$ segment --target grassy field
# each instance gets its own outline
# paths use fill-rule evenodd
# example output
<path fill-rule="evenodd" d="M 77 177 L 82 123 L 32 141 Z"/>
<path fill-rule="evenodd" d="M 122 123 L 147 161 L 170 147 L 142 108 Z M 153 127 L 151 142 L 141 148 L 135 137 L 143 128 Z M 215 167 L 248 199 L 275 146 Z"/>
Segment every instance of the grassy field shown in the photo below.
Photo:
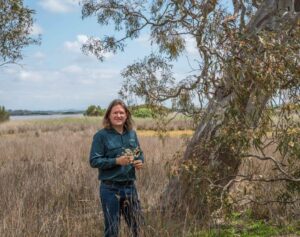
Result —
<path fill-rule="evenodd" d="M 97 170 L 90 168 L 88 161 L 90 147 L 93 134 L 101 127 L 101 118 L 67 118 L 63 119 L 32 121 L 11 121 L 0 125 L 0 236 L 33 236 L 68 236 L 72 237 L 81 236 L 101 236 L 103 225 L 98 193 L 99 185 L 97 178 Z M 187 138 L 193 133 L 189 126 L 183 121 L 175 121 L 170 126 L 170 131 L 163 143 L 151 128 L 155 126 L 155 122 L 147 120 L 137 120 L 136 125 L 140 139 L 141 146 L 145 154 L 146 161 L 145 168 L 139 172 L 137 184 L 146 221 L 143 236 L 168 236 L 172 237 L 181 236 L 277 236 L 284 233 L 300 233 L 300 229 L 289 226 L 279 229 L 260 222 L 250 223 L 246 229 L 241 228 L 241 223 L 225 228 L 212 224 L 208 230 L 200 230 L 197 223 L 184 217 L 178 220 L 163 218 L 158 211 L 153 209 L 159 202 L 159 198 L 168 180 L 168 167 L 174 162 L 175 156 L 183 152 Z M 121 237 L 129 236 L 122 222 Z"/>
<path fill-rule="evenodd" d="M 99 236 L 102 230 L 102 218 L 99 206 L 97 170 L 90 168 L 88 161 L 90 147 L 93 134 L 100 128 L 99 119 L 65 119 L 46 121 L 9 122 L 1 125 L 0 130 L 1 137 L 0 142 L 1 155 L 0 160 L 0 236 Z M 149 132 L 141 132 L 140 142 L 147 160 L 146 167 L 138 175 L 138 188 L 144 210 L 150 210 L 156 203 L 167 181 L 166 168 L 167 162 L 171 160 L 173 154 L 183 145 L 183 139 L 176 137 L 167 138 L 164 148 L 157 136 L 148 136 Z M 153 226 L 148 231 L 153 232 Z M 161 236 L 158 232 L 157 236 Z"/>

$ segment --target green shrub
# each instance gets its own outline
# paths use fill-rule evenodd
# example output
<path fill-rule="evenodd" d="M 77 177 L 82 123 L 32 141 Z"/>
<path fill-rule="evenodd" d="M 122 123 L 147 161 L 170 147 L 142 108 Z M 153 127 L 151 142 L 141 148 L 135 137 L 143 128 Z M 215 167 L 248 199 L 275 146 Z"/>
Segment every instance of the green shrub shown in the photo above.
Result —
<path fill-rule="evenodd" d="M 3 122 L 9 120 L 10 115 L 9 114 L 5 109 L 5 107 L 4 106 L 0 106 L 0 122 Z"/>
<path fill-rule="evenodd" d="M 94 105 L 90 105 L 84 113 L 85 116 L 103 116 L 105 113 L 105 109 L 101 109 L 101 107 L 99 106 Z"/>
<path fill-rule="evenodd" d="M 133 116 L 139 118 L 148 118 L 152 117 L 152 113 L 151 109 L 147 108 L 146 108 L 140 107 L 142 108 L 138 108 L 134 110 L 133 111 Z"/>
<path fill-rule="evenodd" d="M 152 105 L 143 104 L 139 105 L 132 105 L 128 107 L 134 117 L 141 118 L 154 118 L 159 114 L 163 113 L 167 114 L 171 112 L 172 112 L 171 109 L 168 108 L 163 106 L 158 106 Z"/>

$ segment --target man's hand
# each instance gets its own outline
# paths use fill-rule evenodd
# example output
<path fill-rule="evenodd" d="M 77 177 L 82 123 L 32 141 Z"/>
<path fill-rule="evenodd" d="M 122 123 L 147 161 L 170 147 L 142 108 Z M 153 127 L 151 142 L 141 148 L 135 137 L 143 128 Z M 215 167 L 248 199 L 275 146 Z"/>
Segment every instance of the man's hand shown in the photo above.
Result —
<path fill-rule="evenodd" d="M 133 162 L 133 166 L 138 170 L 143 168 L 143 162 L 140 160 L 136 160 L 134 161 Z"/>
<path fill-rule="evenodd" d="M 132 156 L 121 156 L 116 159 L 116 164 L 123 166 L 125 166 L 133 163 L 134 157 Z"/>

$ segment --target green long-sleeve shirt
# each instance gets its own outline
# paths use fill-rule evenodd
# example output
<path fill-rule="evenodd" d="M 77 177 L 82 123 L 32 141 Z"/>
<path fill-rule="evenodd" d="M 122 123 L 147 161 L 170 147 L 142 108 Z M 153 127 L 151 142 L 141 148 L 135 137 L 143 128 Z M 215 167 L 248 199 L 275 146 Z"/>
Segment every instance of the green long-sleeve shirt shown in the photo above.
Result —
<path fill-rule="evenodd" d="M 116 158 L 123 155 L 125 151 L 125 149 L 129 149 L 133 150 L 137 148 L 140 150 L 139 155 L 134 159 L 138 159 L 144 161 L 143 153 L 140 148 L 138 139 L 135 130 L 124 130 L 123 134 L 118 133 L 115 129 L 107 129 L 105 128 L 100 130 L 94 135 L 89 158 L 90 164 L 93 168 L 98 168 L 99 172 L 99 180 L 123 181 L 136 180 L 135 172 L 135 168 L 131 164 L 126 166 L 116 165 Z"/>

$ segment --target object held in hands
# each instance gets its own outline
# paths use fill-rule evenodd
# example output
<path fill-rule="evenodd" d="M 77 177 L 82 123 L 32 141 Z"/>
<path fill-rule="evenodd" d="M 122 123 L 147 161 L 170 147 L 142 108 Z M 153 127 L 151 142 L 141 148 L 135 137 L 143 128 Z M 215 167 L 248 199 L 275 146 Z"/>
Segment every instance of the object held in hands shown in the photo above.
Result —
<path fill-rule="evenodd" d="M 139 147 L 134 148 L 136 149 L 128 149 L 130 148 L 125 149 L 125 150 L 122 154 L 122 155 L 127 156 L 133 156 L 134 158 L 131 162 L 131 164 L 135 162 L 133 161 L 136 160 L 139 156 L 140 155 L 140 151 Z"/>

